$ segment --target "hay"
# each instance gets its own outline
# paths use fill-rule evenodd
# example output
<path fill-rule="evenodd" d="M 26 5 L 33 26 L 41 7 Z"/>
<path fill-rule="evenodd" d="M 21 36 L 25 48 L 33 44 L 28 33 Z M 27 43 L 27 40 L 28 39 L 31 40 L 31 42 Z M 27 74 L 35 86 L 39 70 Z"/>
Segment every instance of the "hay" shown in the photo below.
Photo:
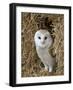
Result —
<path fill-rule="evenodd" d="M 63 75 L 64 73 L 64 15 L 62 14 L 45 14 L 35 13 L 37 14 L 33 13 L 26 13 L 22 12 L 21 17 L 22 21 L 21 19 L 21 76 L 24 77 L 30 77 L 34 76 L 32 77 L 41 76 L 46 76 L 59 75 Z M 54 39 L 53 45 L 50 50 L 53 57 L 54 56 L 55 56 L 57 64 L 54 71 L 52 73 L 48 73 L 50 72 L 44 70 L 44 67 L 41 61 L 38 57 L 36 51 L 34 41 L 34 35 L 37 30 L 41 28 L 43 29 L 47 29 L 51 34 L 53 38 L 53 41 Z"/>

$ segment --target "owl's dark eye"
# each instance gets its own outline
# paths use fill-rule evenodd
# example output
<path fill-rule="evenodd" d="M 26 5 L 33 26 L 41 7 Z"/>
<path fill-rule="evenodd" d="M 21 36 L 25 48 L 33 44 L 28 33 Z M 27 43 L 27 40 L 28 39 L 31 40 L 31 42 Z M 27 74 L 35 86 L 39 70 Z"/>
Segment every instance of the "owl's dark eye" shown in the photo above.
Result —
<path fill-rule="evenodd" d="M 46 40 L 47 38 L 48 37 L 43 38 Z"/>
<path fill-rule="evenodd" d="M 41 39 L 41 37 L 38 37 L 38 39 Z"/>

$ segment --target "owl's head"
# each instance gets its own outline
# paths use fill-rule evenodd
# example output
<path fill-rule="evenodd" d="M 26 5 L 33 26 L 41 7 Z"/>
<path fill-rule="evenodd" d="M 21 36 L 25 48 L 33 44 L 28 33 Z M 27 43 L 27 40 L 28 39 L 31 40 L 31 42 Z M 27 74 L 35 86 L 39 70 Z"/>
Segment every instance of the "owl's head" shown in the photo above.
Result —
<path fill-rule="evenodd" d="M 45 48 L 47 47 L 48 48 L 51 46 L 53 41 L 51 36 L 49 32 L 46 30 L 41 30 L 43 29 L 39 30 L 35 33 L 34 39 L 36 47 Z"/>

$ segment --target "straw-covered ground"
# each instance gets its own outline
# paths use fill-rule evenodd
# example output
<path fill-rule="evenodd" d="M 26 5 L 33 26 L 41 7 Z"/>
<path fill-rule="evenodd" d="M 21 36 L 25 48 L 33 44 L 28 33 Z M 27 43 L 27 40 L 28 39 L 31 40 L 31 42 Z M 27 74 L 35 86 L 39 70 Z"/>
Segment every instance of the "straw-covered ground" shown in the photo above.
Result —
<path fill-rule="evenodd" d="M 64 74 L 64 15 L 62 14 L 49 14 L 33 13 L 26 13 L 22 12 L 21 15 L 21 76 L 24 77 L 30 77 L 43 76 L 62 75 Z M 44 70 L 44 66 L 40 59 L 38 58 L 35 47 L 34 40 L 34 36 L 36 31 L 40 29 L 45 29 L 49 31 L 50 32 L 54 42 L 53 43 L 53 44 L 49 51 L 50 51 L 51 55 L 55 57 L 56 59 L 56 66 L 54 67 L 54 71 L 52 73 L 48 73 L 50 72 Z"/>

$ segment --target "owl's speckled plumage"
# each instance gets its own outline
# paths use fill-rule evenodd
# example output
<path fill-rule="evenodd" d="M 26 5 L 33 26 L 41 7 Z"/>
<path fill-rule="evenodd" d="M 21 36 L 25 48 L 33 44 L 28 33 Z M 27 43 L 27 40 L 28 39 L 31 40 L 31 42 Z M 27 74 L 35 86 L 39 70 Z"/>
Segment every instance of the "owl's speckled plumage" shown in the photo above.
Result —
<path fill-rule="evenodd" d="M 36 50 L 39 57 L 43 63 L 45 67 L 46 70 L 50 69 L 49 70 L 49 72 L 52 72 L 53 71 L 53 67 L 55 63 L 55 60 L 54 59 L 50 54 L 48 50 L 48 48 L 52 45 L 53 41 L 51 36 L 49 32 L 46 30 L 41 30 L 43 29 L 39 30 L 35 33 L 34 39 L 36 47 Z"/>

